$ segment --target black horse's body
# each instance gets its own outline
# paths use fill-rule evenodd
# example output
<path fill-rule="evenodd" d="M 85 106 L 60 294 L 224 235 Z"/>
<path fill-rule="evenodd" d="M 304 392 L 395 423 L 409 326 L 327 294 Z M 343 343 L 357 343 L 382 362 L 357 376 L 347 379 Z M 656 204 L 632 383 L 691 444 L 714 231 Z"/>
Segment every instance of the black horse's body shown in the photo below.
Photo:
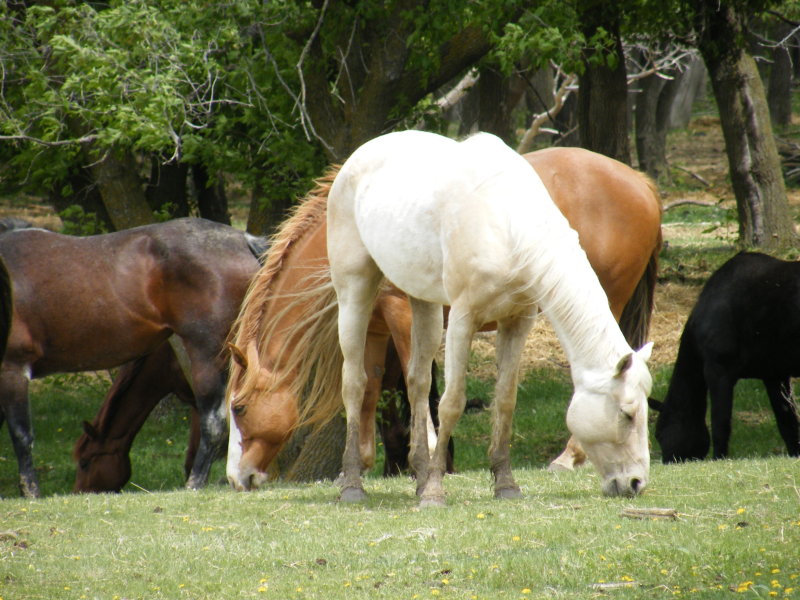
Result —
<path fill-rule="evenodd" d="M 727 457 L 731 428 L 733 389 L 739 379 L 761 379 L 766 388 L 780 433 L 791 456 L 800 455 L 797 413 L 792 394 L 790 377 L 800 375 L 800 262 L 788 262 L 758 253 L 740 253 L 726 263 L 709 278 L 684 328 L 671 381 L 656 424 L 656 437 L 661 447 L 664 462 L 706 458 L 711 441 L 714 459 Z M 708 395 L 711 400 L 711 437 L 705 422 Z"/>

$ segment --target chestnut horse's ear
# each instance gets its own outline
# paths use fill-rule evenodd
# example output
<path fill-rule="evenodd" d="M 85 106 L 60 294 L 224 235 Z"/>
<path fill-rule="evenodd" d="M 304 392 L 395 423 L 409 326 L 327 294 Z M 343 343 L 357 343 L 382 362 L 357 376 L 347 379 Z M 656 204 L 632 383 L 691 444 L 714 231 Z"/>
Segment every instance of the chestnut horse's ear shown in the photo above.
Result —
<path fill-rule="evenodd" d="M 92 440 L 96 440 L 100 438 L 100 434 L 97 430 L 92 424 L 87 421 L 83 421 L 82 426 L 85 434 Z"/>
<path fill-rule="evenodd" d="M 622 376 L 631 366 L 633 361 L 633 353 L 629 353 L 620 359 L 616 367 L 615 373 L 614 377 L 618 378 Z"/>
<path fill-rule="evenodd" d="M 231 343 L 227 343 L 228 347 L 231 353 L 233 361 L 243 369 L 247 370 L 248 366 L 248 362 L 247 358 L 241 350 L 235 345 Z"/>
<path fill-rule="evenodd" d="M 651 409 L 660 413 L 663 409 L 663 402 L 651 397 L 648 397 L 648 404 Z"/>

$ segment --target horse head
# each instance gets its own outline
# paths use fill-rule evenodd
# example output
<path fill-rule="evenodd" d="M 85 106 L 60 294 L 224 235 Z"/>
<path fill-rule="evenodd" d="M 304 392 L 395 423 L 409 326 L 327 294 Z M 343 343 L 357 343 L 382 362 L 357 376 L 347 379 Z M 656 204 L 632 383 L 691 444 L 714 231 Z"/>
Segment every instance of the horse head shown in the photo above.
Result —
<path fill-rule="evenodd" d="M 602 491 L 609 496 L 633 496 L 642 492 L 648 482 L 650 461 L 648 431 L 648 405 L 647 400 L 652 384 L 652 379 L 646 365 L 653 345 L 648 344 L 640 350 L 623 356 L 612 370 L 604 373 L 580 374 L 576 379 L 575 391 L 567 413 L 567 425 L 603 478 Z"/>
<path fill-rule="evenodd" d="M 242 377 L 230 377 L 229 442 L 226 472 L 229 483 L 239 491 L 257 488 L 269 478 L 267 471 L 268 467 L 290 436 L 298 422 L 297 398 L 273 371 L 261 363 L 255 342 L 249 342 L 245 353 L 231 343 L 230 347 L 234 363 L 241 373 Z"/>
<path fill-rule="evenodd" d="M 695 416 L 693 418 L 692 413 L 684 414 L 674 409 L 674 403 L 669 401 L 669 394 L 663 403 L 651 404 L 659 413 L 655 428 L 655 436 L 662 452 L 662 462 L 667 463 L 681 462 L 693 460 L 703 460 L 708 453 L 710 445 L 710 437 L 704 414 L 694 411 Z"/>
<path fill-rule="evenodd" d="M 84 432 L 76 444 L 73 455 L 77 465 L 76 478 L 73 490 L 76 493 L 106 492 L 110 491 L 119 492 L 131 477 L 132 468 L 128 448 L 115 446 L 112 439 L 111 443 L 91 424 L 84 420 L 83 425 Z"/>

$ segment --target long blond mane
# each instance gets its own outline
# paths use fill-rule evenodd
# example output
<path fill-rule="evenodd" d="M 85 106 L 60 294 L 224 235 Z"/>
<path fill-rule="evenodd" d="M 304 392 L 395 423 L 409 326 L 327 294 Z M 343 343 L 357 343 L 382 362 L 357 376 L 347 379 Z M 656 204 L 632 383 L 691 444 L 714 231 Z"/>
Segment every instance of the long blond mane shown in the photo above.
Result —
<path fill-rule="evenodd" d="M 231 330 L 231 343 L 244 352 L 253 342 L 258 350 L 259 365 L 250 365 L 245 369 L 232 359 L 226 397 L 229 405 L 235 392 L 236 400 L 243 400 L 256 391 L 259 367 L 268 365 L 274 376 L 273 389 L 280 387 L 298 399 L 307 398 L 300 408 L 299 426 L 311 423 L 324 423 L 341 409 L 341 373 L 342 357 L 338 346 L 337 307 L 336 297 L 330 278 L 327 258 L 303 282 L 303 291 L 290 294 L 276 294 L 275 280 L 291 262 L 297 243 L 307 235 L 326 225 L 328 192 L 339 169 L 335 166 L 329 169 L 273 236 L 262 267 L 253 279 L 243 301 L 240 313 Z M 281 319 L 301 305 L 305 316 L 288 326 L 279 326 Z M 280 351 L 270 360 L 266 355 L 268 340 L 280 342 Z M 258 390 L 269 395 L 271 390 Z M 265 401 L 260 397 L 250 401 Z"/>

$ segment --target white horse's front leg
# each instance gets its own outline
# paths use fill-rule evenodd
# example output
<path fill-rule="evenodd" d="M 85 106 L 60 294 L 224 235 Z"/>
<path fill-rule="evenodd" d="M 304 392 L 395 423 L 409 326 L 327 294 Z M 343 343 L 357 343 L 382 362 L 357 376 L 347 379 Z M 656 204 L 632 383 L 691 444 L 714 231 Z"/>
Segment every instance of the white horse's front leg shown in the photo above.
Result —
<path fill-rule="evenodd" d="M 495 496 L 499 498 L 515 498 L 521 495 L 520 490 L 514 479 L 511 471 L 510 450 L 513 416 L 516 403 L 519 368 L 522 351 L 536 315 L 535 310 L 532 315 L 526 314 L 498 322 L 496 349 L 496 358 L 498 369 L 498 374 L 492 408 L 493 418 L 492 437 L 489 449 L 490 467 L 495 479 Z"/>
<path fill-rule="evenodd" d="M 438 414 L 439 418 L 439 428 L 438 437 L 427 481 L 421 495 L 420 506 L 445 506 L 445 495 L 442 483 L 445 474 L 449 440 L 456 423 L 462 414 L 466 403 L 465 380 L 471 342 L 476 328 L 468 314 L 453 306 L 450 312 L 445 345 L 445 389 L 439 404 Z"/>

